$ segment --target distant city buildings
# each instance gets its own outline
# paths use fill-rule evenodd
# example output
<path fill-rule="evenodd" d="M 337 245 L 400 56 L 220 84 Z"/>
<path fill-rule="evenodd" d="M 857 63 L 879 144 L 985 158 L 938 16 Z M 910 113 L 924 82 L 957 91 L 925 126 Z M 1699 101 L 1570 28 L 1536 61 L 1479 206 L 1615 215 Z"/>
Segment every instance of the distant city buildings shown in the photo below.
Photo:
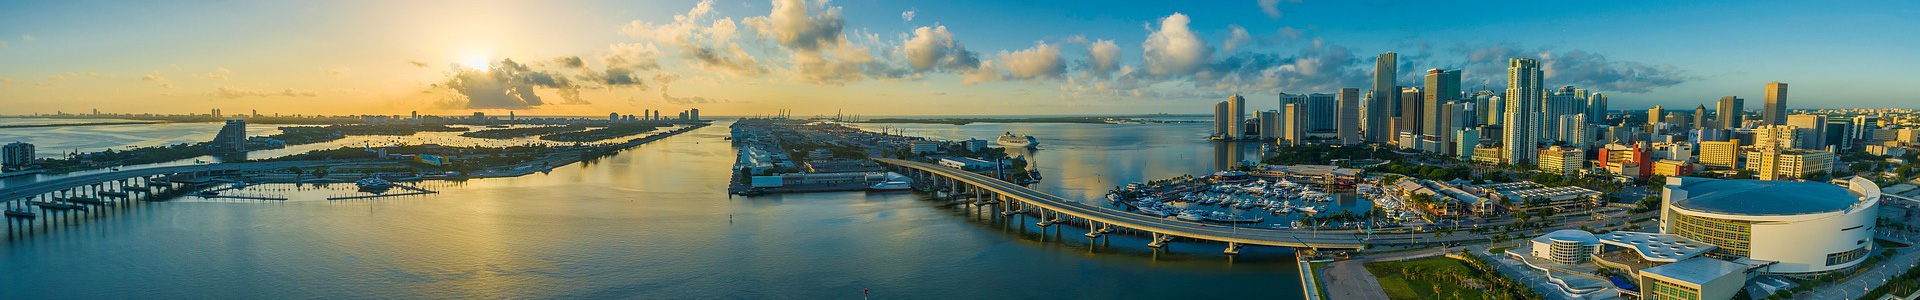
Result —
<path fill-rule="evenodd" d="M 247 144 L 246 121 L 242 119 L 232 119 L 226 121 L 216 136 L 214 140 L 209 143 L 210 150 L 215 153 L 242 153 L 247 151 Z"/>

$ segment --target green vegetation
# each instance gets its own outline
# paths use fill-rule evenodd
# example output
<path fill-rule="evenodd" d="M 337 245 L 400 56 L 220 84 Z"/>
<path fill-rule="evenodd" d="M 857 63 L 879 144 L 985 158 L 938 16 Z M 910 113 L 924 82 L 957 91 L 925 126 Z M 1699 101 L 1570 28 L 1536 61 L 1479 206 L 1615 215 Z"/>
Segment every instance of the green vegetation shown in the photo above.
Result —
<path fill-rule="evenodd" d="M 1443 257 L 1434 257 L 1414 260 L 1387 262 L 1375 262 L 1366 264 L 1365 268 L 1378 278 L 1380 285 L 1391 299 L 1482 299 L 1482 289 L 1476 287 L 1484 284 L 1474 276 L 1476 271 L 1460 260 Z"/>
<path fill-rule="evenodd" d="M 491 129 L 464 133 L 460 136 L 468 137 L 494 139 L 506 139 L 566 132 L 586 130 L 587 126 L 583 125 L 569 125 L 567 126 L 553 126 L 499 129 Z"/>
<path fill-rule="evenodd" d="M 1299 165 L 1303 164 L 1318 165 L 1333 164 L 1335 160 L 1381 159 L 1388 159 L 1399 158 L 1398 154 L 1384 148 L 1356 147 L 1339 147 L 1323 145 L 1312 145 L 1308 146 L 1280 147 L 1274 150 L 1273 154 L 1263 159 L 1263 163 L 1282 165 Z"/>
<path fill-rule="evenodd" d="M 603 128 L 582 131 L 561 133 L 545 135 L 539 138 L 543 140 L 563 142 L 592 142 L 622 137 L 647 132 L 666 125 L 661 123 L 634 123 L 632 124 L 623 124 L 610 126 Z"/>

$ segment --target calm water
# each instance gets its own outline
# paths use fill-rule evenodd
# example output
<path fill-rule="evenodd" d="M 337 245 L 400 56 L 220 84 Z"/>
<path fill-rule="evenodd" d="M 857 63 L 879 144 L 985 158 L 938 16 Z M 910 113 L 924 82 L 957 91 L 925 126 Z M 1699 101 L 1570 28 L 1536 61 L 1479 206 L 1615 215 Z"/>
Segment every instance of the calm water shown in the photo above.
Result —
<path fill-rule="evenodd" d="M 840 193 L 729 197 L 723 193 L 733 156 L 724 123 L 642 146 L 612 157 L 524 177 L 426 184 L 439 195 L 327 202 L 323 197 L 344 193 L 345 186 L 264 186 L 238 192 L 289 195 L 293 201 L 275 202 L 188 199 L 144 205 L 32 234 L 11 234 L 0 248 L 0 299 L 236 298 L 536 298 L 857 299 L 865 289 L 877 299 L 1279 298 L 1300 299 L 1297 272 L 1286 249 L 1251 247 L 1237 259 L 1221 255 L 1221 243 L 1175 243 L 1171 252 L 1151 252 L 1142 238 L 1115 236 L 1106 247 L 1087 243 L 1083 228 L 1066 227 L 1057 235 L 1044 234 L 1029 221 L 1010 225 L 908 193 Z M 1119 182 L 1212 171 L 1216 149 L 1184 125 L 1142 125 L 1132 128 L 1077 124 L 933 125 L 919 133 L 939 137 L 937 130 L 986 138 L 1008 129 L 1038 135 L 1047 146 L 1032 154 L 1048 180 L 1039 186 L 1049 192 L 1092 198 Z"/>

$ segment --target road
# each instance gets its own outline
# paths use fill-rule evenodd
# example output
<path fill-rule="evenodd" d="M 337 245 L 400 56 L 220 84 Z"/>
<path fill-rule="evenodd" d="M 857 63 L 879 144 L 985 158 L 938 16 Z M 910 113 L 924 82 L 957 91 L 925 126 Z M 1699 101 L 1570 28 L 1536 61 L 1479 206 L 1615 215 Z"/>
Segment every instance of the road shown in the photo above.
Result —
<path fill-rule="evenodd" d="M 284 169 L 291 167 L 305 167 L 334 164 L 349 163 L 345 161 L 275 161 L 271 162 L 243 162 L 147 168 L 104 173 L 91 174 L 61 178 L 53 180 L 38 182 L 16 187 L 10 187 L 0 191 L 0 201 L 11 201 L 45 193 L 98 183 L 154 175 L 210 171 L 250 171 Z"/>
<path fill-rule="evenodd" d="M 1918 245 L 1893 249 L 1897 254 L 1874 266 L 1866 266 L 1866 270 L 1848 278 L 1844 281 L 1817 288 L 1812 291 L 1800 294 L 1796 298 L 1820 300 L 1845 300 L 1856 299 L 1864 295 L 1869 291 L 1886 283 L 1892 278 L 1920 264 L 1920 250 L 1915 250 Z M 1911 225 L 1920 220 L 1920 213 L 1915 213 L 1910 202 L 1895 201 L 1881 205 L 1883 217 L 1896 216 L 1892 219 L 1902 220 Z M 1915 241 L 1920 235 L 1912 230 L 1892 230 L 1883 228 L 1877 233 L 1881 237 L 1887 237 L 1910 242 Z"/>

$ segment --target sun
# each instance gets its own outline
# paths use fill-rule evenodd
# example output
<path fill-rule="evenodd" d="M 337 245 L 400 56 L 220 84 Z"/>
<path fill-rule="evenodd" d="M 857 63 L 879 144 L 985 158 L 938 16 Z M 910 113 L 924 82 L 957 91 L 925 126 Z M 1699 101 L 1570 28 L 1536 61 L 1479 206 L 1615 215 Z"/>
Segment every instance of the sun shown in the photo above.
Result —
<path fill-rule="evenodd" d="M 484 58 L 474 57 L 475 58 L 470 58 L 461 63 L 461 65 L 467 68 L 480 71 L 484 71 L 488 70 L 489 66 L 488 60 Z"/>

